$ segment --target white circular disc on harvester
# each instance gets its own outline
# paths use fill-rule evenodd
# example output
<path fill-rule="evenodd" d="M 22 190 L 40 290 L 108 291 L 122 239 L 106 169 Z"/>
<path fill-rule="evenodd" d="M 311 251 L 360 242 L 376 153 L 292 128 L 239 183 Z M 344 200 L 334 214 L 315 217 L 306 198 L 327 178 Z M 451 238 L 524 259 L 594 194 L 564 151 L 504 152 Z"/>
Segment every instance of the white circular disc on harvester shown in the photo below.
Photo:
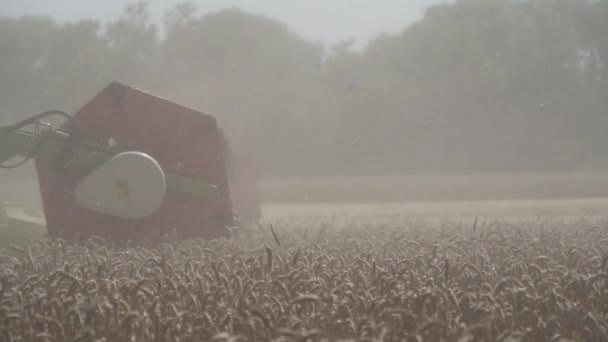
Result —
<path fill-rule="evenodd" d="M 161 205 L 166 193 L 166 181 L 164 172 L 158 162 L 150 156 L 144 153 L 131 151 L 118 154 L 93 171 L 80 182 L 74 192 L 76 203 L 84 208 L 104 214 L 122 218 L 135 219 L 146 217 L 156 211 Z"/>

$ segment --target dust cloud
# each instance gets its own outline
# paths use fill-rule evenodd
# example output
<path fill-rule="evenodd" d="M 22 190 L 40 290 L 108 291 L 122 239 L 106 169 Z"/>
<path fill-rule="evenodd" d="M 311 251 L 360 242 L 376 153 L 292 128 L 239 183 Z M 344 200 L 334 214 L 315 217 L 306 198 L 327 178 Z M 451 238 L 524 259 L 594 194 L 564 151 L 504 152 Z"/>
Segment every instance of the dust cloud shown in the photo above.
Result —
<path fill-rule="evenodd" d="M 608 143 L 605 132 L 608 85 L 607 1 L 512 1 L 460 0 L 447 2 L 419 1 L 403 10 L 403 20 L 390 14 L 390 29 L 380 28 L 381 13 L 367 9 L 378 18 L 357 26 L 354 19 L 369 7 L 343 6 L 343 2 L 317 2 L 319 13 L 335 12 L 336 23 L 351 23 L 341 29 L 282 7 L 270 10 L 251 4 L 199 8 L 197 3 L 133 2 L 117 11 L 107 8 L 103 18 L 85 14 L 49 12 L 39 3 L 29 9 L 9 0 L 0 17 L 0 123 L 4 126 L 46 109 L 57 108 L 73 113 L 113 80 L 124 82 L 216 117 L 234 146 L 247 160 L 258 180 L 262 201 L 274 203 L 341 203 L 492 200 L 598 198 L 607 197 Z M 32 165 L 27 165 L 20 171 L 1 171 L 1 199 L 19 206 L 38 207 L 37 187 Z M 308 6 L 301 13 L 315 13 Z"/>

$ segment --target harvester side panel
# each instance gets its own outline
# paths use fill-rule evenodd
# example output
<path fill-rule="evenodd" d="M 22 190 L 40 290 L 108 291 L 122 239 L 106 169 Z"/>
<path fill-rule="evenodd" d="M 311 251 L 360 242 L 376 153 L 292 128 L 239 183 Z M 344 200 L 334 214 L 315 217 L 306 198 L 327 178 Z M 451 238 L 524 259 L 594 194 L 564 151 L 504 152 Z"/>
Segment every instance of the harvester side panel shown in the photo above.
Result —
<path fill-rule="evenodd" d="M 222 137 L 215 118 L 119 83 L 112 83 L 75 114 L 70 130 L 78 136 L 102 143 L 115 142 L 121 149 L 141 151 L 155 158 L 166 172 L 203 181 L 217 186 L 219 190 L 204 197 L 168 190 L 167 195 L 160 209 L 150 216 L 139 220 L 123 219 L 104 215 L 80 208 L 74 201 L 73 190 L 76 185 L 90 170 L 78 169 L 73 166 L 65 167 L 61 158 L 53 162 L 36 161 L 40 187 L 49 235 L 71 240 L 93 236 L 100 236 L 109 240 L 134 240 L 157 239 L 165 234 L 176 232 L 178 237 L 194 237 L 211 238 L 223 235 L 225 219 L 233 214 L 222 147 Z"/>

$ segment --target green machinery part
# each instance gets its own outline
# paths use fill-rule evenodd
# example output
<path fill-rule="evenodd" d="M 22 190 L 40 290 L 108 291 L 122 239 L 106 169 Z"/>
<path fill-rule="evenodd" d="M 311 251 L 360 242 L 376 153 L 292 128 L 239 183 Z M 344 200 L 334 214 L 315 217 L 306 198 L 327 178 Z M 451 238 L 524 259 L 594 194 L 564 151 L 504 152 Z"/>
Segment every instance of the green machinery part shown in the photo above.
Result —
<path fill-rule="evenodd" d="M 15 157 L 21 156 L 27 159 L 32 158 L 46 160 L 55 160 L 61 155 L 66 166 L 75 165 L 93 170 L 119 153 L 123 151 L 116 147 L 102 144 L 89 140 L 79 139 L 73 142 L 69 134 L 63 131 L 46 129 L 39 131 L 38 127 L 32 131 L 28 131 L 21 129 L 14 129 L 14 126 L 0 127 L 0 164 Z M 217 186 L 198 180 L 169 173 L 165 174 L 168 189 L 196 196 L 208 196 L 216 192 Z"/>

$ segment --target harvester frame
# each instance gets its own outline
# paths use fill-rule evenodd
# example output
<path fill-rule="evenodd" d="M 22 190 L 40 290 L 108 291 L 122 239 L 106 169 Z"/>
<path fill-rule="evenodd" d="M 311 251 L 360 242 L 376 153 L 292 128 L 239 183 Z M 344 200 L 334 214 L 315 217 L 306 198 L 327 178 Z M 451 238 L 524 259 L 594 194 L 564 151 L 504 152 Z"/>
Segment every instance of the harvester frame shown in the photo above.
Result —
<path fill-rule="evenodd" d="M 0 165 L 4 168 L 17 168 L 30 159 L 34 159 L 49 237 L 73 241 L 95 236 L 114 241 L 157 241 L 168 233 L 183 238 L 214 238 L 228 235 L 233 228 L 237 228 L 239 220 L 235 212 L 230 185 L 236 183 L 230 178 L 244 173 L 234 172 L 238 167 L 226 138 L 215 118 L 132 87 L 114 81 L 73 116 L 56 110 L 41 113 L 13 125 L 0 128 Z M 255 178 L 247 176 L 247 183 L 235 182 L 251 189 L 246 207 L 255 208 L 253 222 L 260 218 Z M 41 121 L 51 116 L 62 116 L 66 123 L 57 130 Z M 4 164 L 18 155 L 24 158 L 21 162 L 11 165 Z"/>

